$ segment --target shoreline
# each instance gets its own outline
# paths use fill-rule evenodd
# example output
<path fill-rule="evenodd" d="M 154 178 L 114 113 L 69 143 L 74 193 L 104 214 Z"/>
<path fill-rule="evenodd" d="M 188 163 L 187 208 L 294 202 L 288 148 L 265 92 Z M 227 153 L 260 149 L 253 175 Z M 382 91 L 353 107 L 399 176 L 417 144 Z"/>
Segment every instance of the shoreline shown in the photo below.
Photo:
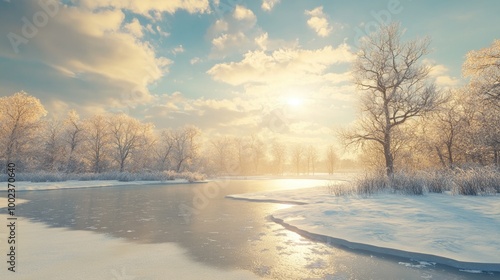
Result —
<path fill-rule="evenodd" d="M 302 236 L 312 240 L 332 245 L 345 247 L 354 250 L 359 250 L 377 254 L 428 262 L 432 262 L 437 264 L 444 265 L 463 270 L 478 270 L 482 272 L 500 272 L 500 263 L 479 263 L 459 261 L 453 259 L 435 255 L 401 250 L 390 248 L 380 247 L 368 244 L 353 242 L 347 240 L 326 235 L 309 232 L 287 223 L 282 220 L 284 219 L 276 218 L 271 213 L 270 219 L 276 223 L 281 225 L 288 230 L 292 231 Z"/>
<path fill-rule="evenodd" d="M 496 263 L 495 251 L 499 244 L 492 237 L 500 231 L 495 231 L 498 227 L 498 221 L 493 221 L 494 225 L 489 225 L 488 229 L 479 228 L 469 245 L 467 235 L 479 224 L 467 220 L 461 221 L 448 220 L 446 215 L 451 213 L 452 217 L 460 216 L 461 212 L 455 213 L 453 211 L 477 198 L 471 197 L 454 197 L 434 196 L 412 197 L 398 196 L 402 202 L 398 201 L 388 206 L 392 211 L 408 211 L 408 207 L 415 207 L 415 213 L 409 211 L 401 215 L 412 214 L 417 217 L 435 209 L 422 210 L 417 207 L 424 207 L 428 204 L 437 204 L 436 209 L 443 209 L 443 223 L 435 221 L 432 216 L 423 222 L 417 220 L 408 230 L 407 220 L 399 221 L 397 216 L 391 216 L 391 212 L 387 213 L 383 207 L 373 208 L 381 217 L 374 219 L 368 215 L 362 216 L 368 212 L 356 212 L 365 206 L 370 210 L 374 203 L 382 204 L 386 201 L 395 197 L 373 197 L 374 202 L 370 198 L 348 197 L 337 197 L 331 196 L 331 202 L 325 199 L 329 195 L 319 194 L 321 187 L 316 187 L 317 194 L 306 197 L 311 188 L 301 190 L 304 195 L 299 200 L 286 196 L 286 191 L 276 191 L 228 195 L 226 198 L 251 202 L 260 202 L 294 204 L 293 206 L 268 214 L 271 220 L 289 230 L 309 239 L 325 243 L 378 254 L 402 258 L 435 263 L 462 270 L 478 270 L 484 272 L 500 272 L 500 261 Z M 436 240 L 446 242 L 450 240 L 454 241 L 458 237 L 465 237 L 459 240 L 464 248 L 460 251 L 454 251 L 452 247 L 434 248 Z M 386 240 L 382 240 L 365 232 L 371 231 L 372 230 L 396 235 Z M 456 198 L 461 201 L 452 205 L 450 209 L 439 208 Z M 473 219 L 491 219 L 496 214 L 486 213 Z M 457 235 L 451 236 L 446 235 L 450 229 L 439 231 L 436 227 L 450 228 Z M 391 224 L 396 224 L 395 234 L 390 227 L 384 228 L 384 223 Z M 464 224 L 461 231 L 454 228 L 455 222 Z M 425 228 L 426 231 L 418 232 L 417 237 L 411 235 L 413 229 L 421 230 Z M 496 199 L 489 198 L 489 203 L 494 206 L 498 204 Z M 476 209 L 464 207 L 466 213 Z M 480 251 L 485 247 L 489 247 L 489 251 Z M 405 210 L 399 209 L 402 205 L 407 206 Z M 486 240 L 478 243 L 477 240 L 482 238 Z M 331 221 L 339 221 L 338 225 Z M 489 258 L 494 261 L 488 263 Z"/>

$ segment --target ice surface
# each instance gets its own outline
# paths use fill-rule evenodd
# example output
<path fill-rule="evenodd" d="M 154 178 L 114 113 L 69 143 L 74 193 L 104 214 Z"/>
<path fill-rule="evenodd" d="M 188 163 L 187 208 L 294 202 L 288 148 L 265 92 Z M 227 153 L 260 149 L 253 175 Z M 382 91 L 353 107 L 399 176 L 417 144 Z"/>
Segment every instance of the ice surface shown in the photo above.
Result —
<path fill-rule="evenodd" d="M 248 271 L 240 270 L 223 270 L 207 266 L 190 260 L 183 249 L 171 243 L 157 244 L 137 244 L 91 232 L 83 231 L 73 231 L 57 228 L 50 228 L 40 223 L 33 223 L 26 219 L 19 219 L 17 235 L 17 258 L 16 273 L 9 272 L 4 261 L 0 267 L 0 279 L 26 280 L 37 279 L 65 280 L 70 279 L 117 279 L 233 279 L 263 279 Z M 1 226 L 0 234 L 3 240 L 7 235 L 7 227 Z M 0 242 L 0 252 L 7 252 L 7 242 Z M 0 221 L 7 221 L 7 215 L 0 215 Z"/>

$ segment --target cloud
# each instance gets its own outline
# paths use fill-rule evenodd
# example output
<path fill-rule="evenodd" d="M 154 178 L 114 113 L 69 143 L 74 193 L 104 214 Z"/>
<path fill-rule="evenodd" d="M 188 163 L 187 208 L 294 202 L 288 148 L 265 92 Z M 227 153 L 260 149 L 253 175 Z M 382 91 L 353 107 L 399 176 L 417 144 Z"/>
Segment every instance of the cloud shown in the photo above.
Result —
<path fill-rule="evenodd" d="M 272 10 L 274 6 L 280 2 L 280 0 L 263 0 L 262 3 L 261 7 L 263 11 L 268 11 L 268 12 Z"/>
<path fill-rule="evenodd" d="M 202 59 L 198 57 L 194 57 L 190 60 L 190 64 L 193 65 L 197 64 L 198 63 L 202 62 Z"/>
<path fill-rule="evenodd" d="M 131 22 L 125 25 L 125 29 L 130 33 L 139 38 L 143 37 L 143 34 L 142 27 L 138 19 L 136 18 L 134 18 Z"/>
<path fill-rule="evenodd" d="M 204 13 L 209 11 L 209 0 L 170 0 L 166 1 L 146 0 L 137 1 L 135 0 L 80 0 L 79 3 L 82 6 L 92 10 L 95 10 L 103 8 L 115 8 L 128 10 L 140 15 L 150 16 L 156 12 L 166 12 L 172 14 L 179 10 L 184 10 L 190 13 Z"/>
<path fill-rule="evenodd" d="M 270 38 L 267 32 L 263 31 L 257 24 L 257 18 L 251 10 L 241 5 L 236 5 L 231 13 L 227 13 L 213 23 L 208 30 L 206 37 L 212 45 L 212 49 L 209 58 L 221 59 L 234 54 L 242 54 L 252 50 L 273 50 L 281 48 L 290 48 L 298 46 L 298 39 L 293 41 L 287 41 L 278 39 Z"/>
<path fill-rule="evenodd" d="M 437 64 L 434 60 L 426 59 L 424 59 L 422 63 L 431 67 L 431 70 L 429 74 L 430 78 L 434 79 L 435 82 L 437 86 L 446 88 L 449 87 L 453 87 L 458 85 L 462 82 L 458 78 L 448 75 L 449 71 L 449 69 L 445 66 L 441 64 Z"/>
<path fill-rule="evenodd" d="M 44 77 L 44 81 L 39 83 L 37 92 L 46 94 L 48 99 L 58 98 L 65 102 L 105 104 L 112 101 L 117 104 L 144 102 L 152 98 L 146 87 L 168 72 L 168 67 L 172 62 L 168 58 L 157 56 L 154 48 L 148 43 L 140 40 L 142 30 L 138 21 L 134 18 L 129 24 L 124 24 L 125 14 L 119 9 L 92 11 L 73 6 L 59 5 L 57 15 L 50 18 L 48 24 L 38 29 L 36 35 L 26 44 L 21 45 L 19 55 L 14 55 L 10 45 L 0 42 L 0 57 L 9 57 L 16 66 L 16 71 L 24 72 L 27 77 Z M 36 2 L 16 1 L 6 7 L 10 16 L 2 19 L 0 26 L 0 34 L 11 32 L 22 34 L 21 26 L 10 26 L 11 22 L 28 14 L 32 14 L 40 9 Z M 63 85 L 67 86 L 65 90 L 53 90 Z M 31 65 L 25 61 L 31 61 Z"/>
<path fill-rule="evenodd" d="M 254 13 L 249 9 L 243 6 L 239 5 L 238 4 L 235 8 L 233 15 L 234 18 L 241 21 L 256 21 L 256 17 Z"/>
<path fill-rule="evenodd" d="M 326 37 L 330 34 L 333 29 L 331 25 L 329 23 L 327 15 L 324 14 L 322 5 L 312 10 L 307 10 L 306 9 L 305 14 L 310 16 L 309 20 L 307 22 L 308 26 L 314 30 L 317 34 L 318 36 L 322 37 Z"/>
<path fill-rule="evenodd" d="M 287 83 L 316 82 L 322 79 L 321 77 L 329 66 L 339 63 L 349 62 L 353 59 L 353 55 L 350 50 L 349 46 L 344 44 L 336 48 L 329 46 L 316 50 L 294 49 L 282 49 L 274 51 L 270 55 L 263 51 L 250 51 L 245 54 L 243 60 L 237 62 L 223 63 L 213 66 L 207 73 L 212 76 L 214 80 L 224 82 L 235 86 L 250 83 Z"/>
<path fill-rule="evenodd" d="M 186 50 L 183 47 L 183 45 L 180 45 L 178 46 L 173 49 L 172 49 L 171 53 L 175 55 L 179 53 L 182 53 Z"/>

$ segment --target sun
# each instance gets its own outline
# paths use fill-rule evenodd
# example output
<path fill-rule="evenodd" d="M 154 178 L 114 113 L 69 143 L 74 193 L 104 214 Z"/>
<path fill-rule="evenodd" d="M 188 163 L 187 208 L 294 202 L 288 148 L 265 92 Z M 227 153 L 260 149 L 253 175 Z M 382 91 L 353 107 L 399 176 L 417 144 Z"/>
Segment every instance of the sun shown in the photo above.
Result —
<path fill-rule="evenodd" d="M 291 106 L 292 107 L 298 107 L 302 106 L 304 102 L 302 98 L 296 97 L 291 97 L 287 98 L 287 104 Z"/>

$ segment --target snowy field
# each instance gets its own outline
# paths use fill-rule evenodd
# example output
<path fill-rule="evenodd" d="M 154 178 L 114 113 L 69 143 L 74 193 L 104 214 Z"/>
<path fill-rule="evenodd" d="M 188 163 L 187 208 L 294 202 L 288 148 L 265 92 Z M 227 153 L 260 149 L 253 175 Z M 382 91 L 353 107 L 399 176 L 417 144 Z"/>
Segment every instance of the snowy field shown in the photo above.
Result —
<path fill-rule="evenodd" d="M 304 204 L 288 207 L 271 214 L 274 220 L 306 236 L 320 240 L 359 249 L 448 265 L 462 269 L 490 271 L 500 271 L 500 196 L 453 196 L 449 194 L 429 194 L 422 196 L 406 196 L 391 194 L 374 195 L 370 197 L 350 196 L 335 197 L 329 194 L 327 187 L 316 187 L 299 190 L 262 192 L 227 196 L 236 199 Z"/>
<path fill-rule="evenodd" d="M 105 280 L 114 279 L 200 279 L 200 275 L 204 279 L 262 279 L 251 272 L 242 270 L 234 271 L 219 270 L 190 260 L 183 249 L 170 243 L 158 244 L 136 244 L 92 232 L 61 229 L 48 227 L 40 223 L 35 223 L 26 219 L 18 218 L 17 239 L 18 243 L 16 273 L 7 271 L 8 264 L 3 261 L 0 267 L 0 279 L 26 280 L 41 279 L 65 280 L 70 279 L 101 279 Z M 0 232 L 2 240 L 7 236 L 7 227 L 1 225 Z M 0 252 L 7 252 L 7 242 L 0 242 Z M 6 198 L 0 198 L 0 205 L 7 205 Z M 7 215 L 0 215 L 0 221 L 7 221 Z M 18 204 L 23 201 L 17 200 Z"/>

